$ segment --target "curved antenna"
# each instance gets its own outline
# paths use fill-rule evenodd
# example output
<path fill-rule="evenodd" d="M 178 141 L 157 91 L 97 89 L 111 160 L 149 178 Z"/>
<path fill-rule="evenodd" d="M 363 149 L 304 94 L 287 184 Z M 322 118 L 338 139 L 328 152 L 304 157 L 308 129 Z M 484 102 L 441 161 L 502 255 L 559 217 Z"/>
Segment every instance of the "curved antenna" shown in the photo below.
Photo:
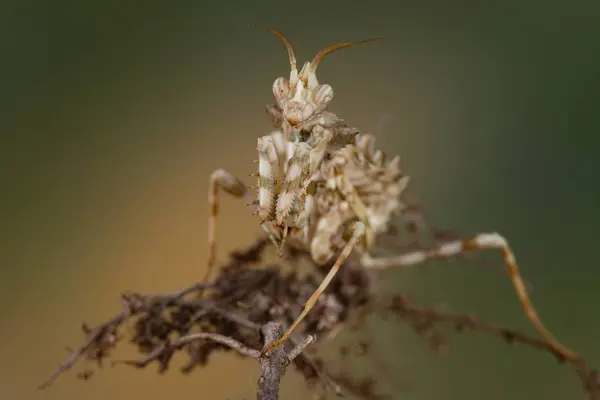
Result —
<path fill-rule="evenodd" d="M 340 49 L 357 45 L 369 42 L 378 40 L 382 40 L 384 38 L 379 37 L 377 38 L 371 38 L 353 42 L 344 42 L 332 45 L 323 49 L 315 56 L 310 65 L 310 69 L 313 73 L 316 71 L 317 67 L 322 59 L 327 55 L 335 51 Z"/>
<path fill-rule="evenodd" d="M 288 50 L 289 60 L 291 68 L 291 76 L 297 76 L 297 71 L 296 60 L 292 45 L 290 41 L 282 34 L 274 29 L 270 28 L 266 26 L 258 25 L 251 25 L 249 26 L 259 28 L 269 32 L 273 34 L 279 38 L 284 44 Z"/>

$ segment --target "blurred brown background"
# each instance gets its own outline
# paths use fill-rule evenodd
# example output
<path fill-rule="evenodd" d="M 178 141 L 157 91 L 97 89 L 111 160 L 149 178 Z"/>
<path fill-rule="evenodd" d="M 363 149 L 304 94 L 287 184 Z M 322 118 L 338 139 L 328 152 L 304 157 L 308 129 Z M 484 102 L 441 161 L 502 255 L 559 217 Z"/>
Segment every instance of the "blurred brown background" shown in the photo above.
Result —
<path fill-rule="evenodd" d="M 319 78 L 337 91 L 331 108 L 352 125 L 377 134 L 378 144 L 391 154 L 399 153 L 433 225 L 467 234 L 494 229 L 509 237 L 528 281 L 532 282 L 534 302 L 556 336 L 600 366 L 599 283 L 597 231 L 600 222 L 597 150 L 599 144 L 600 32 L 598 2 L 499 2 L 454 6 L 445 3 L 383 2 L 199 2 L 34 1 L 4 2 L 0 5 L 0 180 L 0 280 L 3 335 L 0 344 L 0 399 L 161 399 L 165 397 L 216 399 L 252 397 L 258 372 L 253 362 L 230 356 L 215 357 L 210 368 L 184 377 L 174 370 L 160 378 L 150 369 L 105 368 L 86 384 L 68 374 L 43 393 L 34 388 L 66 355 L 62 346 L 79 344 L 81 319 L 95 324 L 118 310 L 121 290 L 170 291 L 200 278 L 206 257 L 207 180 L 211 171 L 222 166 L 250 182 L 257 137 L 270 129 L 263 107 L 272 101 L 271 84 L 276 77 L 289 73 L 284 46 L 267 33 L 245 27 L 251 23 L 266 24 L 282 31 L 293 41 L 299 60 L 309 59 L 322 47 L 337 42 L 383 35 L 387 40 L 335 53 L 321 64 Z M 401 399 L 584 399 L 574 374 L 547 355 L 521 347 L 511 350 L 497 339 L 474 333 L 452 337 L 450 356 L 439 357 L 402 324 L 377 324 L 377 348 L 393 366 L 399 380 L 415 385 L 412 391 L 395 394 Z M 390 272 L 388 286 L 414 294 L 423 303 L 448 302 L 454 310 L 471 312 L 531 333 L 507 278 L 496 270 L 472 263 L 431 264 L 431 268 Z M 241 203 L 223 197 L 219 256 L 261 234 L 257 223 Z M 303 383 L 292 371 L 285 376 L 284 399 L 307 399 Z"/>

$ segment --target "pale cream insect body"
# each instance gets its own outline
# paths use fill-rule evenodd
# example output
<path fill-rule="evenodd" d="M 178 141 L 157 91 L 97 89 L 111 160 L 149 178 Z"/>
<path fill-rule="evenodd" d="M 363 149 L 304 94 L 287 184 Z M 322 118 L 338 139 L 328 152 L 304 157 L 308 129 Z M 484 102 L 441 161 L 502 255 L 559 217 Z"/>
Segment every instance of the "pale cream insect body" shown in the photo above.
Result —
<path fill-rule="evenodd" d="M 287 47 L 291 70 L 289 79 L 277 78 L 272 87 L 277 104 L 266 108 L 278 130 L 258 139 L 258 194 L 255 200 L 242 182 L 224 170 L 217 170 L 211 175 L 209 193 L 211 213 L 209 220 L 209 250 L 208 275 L 216 261 L 216 240 L 217 190 L 221 188 L 255 206 L 265 232 L 279 248 L 286 244 L 301 246 L 310 251 L 315 262 L 322 264 L 337 256 L 336 262 L 319 287 L 306 303 L 304 309 L 280 340 L 263 349 L 264 353 L 286 341 L 291 333 L 311 309 L 348 256 L 354 251 L 360 258 L 361 264 L 367 268 L 405 267 L 420 263 L 432 258 L 447 257 L 475 249 L 497 248 L 502 250 L 516 290 L 526 315 L 552 348 L 568 359 L 577 359 L 581 357 L 559 343 L 543 325 L 528 296 L 526 288 L 520 276 L 515 258 L 506 240 L 497 233 L 480 234 L 471 239 L 447 243 L 435 249 L 382 258 L 373 258 L 369 255 L 378 234 L 386 231 L 392 215 L 403 211 L 400 197 L 409 180 L 400 172 L 399 157 L 388 161 L 382 151 L 374 151 L 372 136 L 348 127 L 341 119 L 326 109 L 333 96 L 333 89 L 328 85 L 320 85 L 316 77 L 316 68 L 325 55 L 339 49 L 374 40 L 341 43 L 322 50 L 298 72 L 294 53 L 290 41 L 272 28 L 260 27 L 278 36 Z"/>

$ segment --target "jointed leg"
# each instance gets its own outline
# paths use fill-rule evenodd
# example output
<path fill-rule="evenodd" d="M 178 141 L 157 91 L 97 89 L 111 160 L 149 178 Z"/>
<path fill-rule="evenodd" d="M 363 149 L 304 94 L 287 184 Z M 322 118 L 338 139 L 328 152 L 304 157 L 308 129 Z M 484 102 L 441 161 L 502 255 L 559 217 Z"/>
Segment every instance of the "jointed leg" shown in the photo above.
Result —
<path fill-rule="evenodd" d="M 365 233 L 365 225 L 361 222 L 357 222 L 355 226 L 353 235 L 345 246 L 332 267 L 319 286 L 304 305 L 304 309 L 280 339 L 263 348 L 261 352 L 262 355 L 284 343 L 288 340 L 291 334 L 297 326 L 306 316 L 315 305 L 319 297 L 323 292 L 339 270 L 354 248 L 357 242 Z"/>
<path fill-rule="evenodd" d="M 210 277 L 216 261 L 217 250 L 216 235 L 216 221 L 218 210 L 217 195 L 219 188 L 232 195 L 238 198 L 245 198 L 249 204 L 252 200 L 246 186 L 237 178 L 232 174 L 224 170 L 220 169 L 215 171 L 210 175 L 209 194 L 208 200 L 210 211 L 208 226 L 208 235 L 209 253 L 207 266 L 207 270 L 202 283 L 206 283 Z"/>
<path fill-rule="evenodd" d="M 265 221 L 260 225 L 275 248 L 277 249 L 280 247 L 280 243 L 278 241 L 278 233 L 277 233 L 272 221 Z"/>
<path fill-rule="evenodd" d="M 538 315 L 530 299 L 525 285 L 521 277 L 515 257 L 505 238 L 497 233 L 477 234 L 473 239 L 448 242 L 435 249 L 411 252 L 401 255 L 382 258 L 372 258 L 365 255 L 362 260 L 363 267 L 381 269 L 395 267 L 409 267 L 424 262 L 429 259 L 450 257 L 461 253 L 478 249 L 493 248 L 501 249 L 508 267 L 514 287 L 523 307 L 525 314 L 537 330 L 555 350 L 569 360 L 580 360 L 580 355 L 563 346 L 549 331 L 544 325 Z"/>

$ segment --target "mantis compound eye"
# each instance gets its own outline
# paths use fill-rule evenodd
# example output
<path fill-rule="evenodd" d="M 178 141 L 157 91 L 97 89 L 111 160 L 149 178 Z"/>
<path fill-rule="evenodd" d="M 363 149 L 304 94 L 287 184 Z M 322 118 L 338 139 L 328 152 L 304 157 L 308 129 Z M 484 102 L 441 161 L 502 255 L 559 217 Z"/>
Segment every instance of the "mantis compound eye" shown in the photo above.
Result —
<path fill-rule="evenodd" d="M 333 98 L 333 90 L 330 85 L 324 84 L 317 88 L 314 94 L 314 101 L 317 106 L 321 107 L 325 107 Z"/>
<path fill-rule="evenodd" d="M 280 77 L 275 80 L 273 84 L 273 92 L 276 100 L 279 105 L 283 100 L 287 98 L 289 93 L 289 80 L 283 77 Z"/>

